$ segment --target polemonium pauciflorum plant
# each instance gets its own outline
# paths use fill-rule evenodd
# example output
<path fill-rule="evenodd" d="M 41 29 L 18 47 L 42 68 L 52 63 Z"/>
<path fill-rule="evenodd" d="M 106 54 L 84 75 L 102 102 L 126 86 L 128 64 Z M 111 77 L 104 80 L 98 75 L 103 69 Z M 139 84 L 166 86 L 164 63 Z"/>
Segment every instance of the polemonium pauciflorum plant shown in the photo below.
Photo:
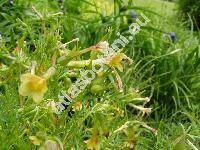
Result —
<path fill-rule="evenodd" d="M 26 73 L 21 76 L 21 84 L 19 90 L 20 95 L 24 96 L 28 96 L 29 99 L 33 98 L 36 103 L 29 101 L 33 104 L 28 108 L 22 107 L 19 111 L 25 121 L 24 132 L 29 134 L 29 139 L 33 145 L 40 146 L 44 148 L 46 143 L 51 143 L 51 146 L 58 149 L 71 147 L 75 148 L 75 144 L 72 140 L 76 139 L 80 148 L 86 148 L 96 150 L 107 147 L 113 142 L 118 141 L 114 147 L 135 148 L 137 141 L 138 133 L 141 129 L 146 128 L 156 135 L 156 130 L 150 127 L 142 121 L 143 116 L 151 114 L 151 108 L 146 108 L 145 104 L 149 102 L 149 98 L 142 97 L 140 92 L 132 87 L 123 85 L 123 81 L 120 76 L 127 67 L 132 65 L 133 61 L 123 53 L 123 50 L 117 51 L 109 51 L 109 45 L 107 41 L 102 41 L 95 45 L 80 51 L 76 48 L 70 50 L 66 47 L 70 42 L 63 44 L 60 42 L 57 43 L 57 51 L 53 54 L 51 62 L 53 64 L 42 77 L 35 75 L 35 69 L 37 73 L 37 65 L 31 65 L 31 73 Z M 38 133 L 33 135 L 30 131 L 30 122 L 34 123 L 34 128 Z M 54 141 L 47 141 L 50 136 L 48 135 L 54 135 L 53 139 L 57 139 L 58 142 Z M 60 113 L 55 113 L 59 110 L 57 103 L 60 103 L 59 107 L 62 107 Z M 53 89 L 52 84 L 57 84 L 57 90 Z M 130 113 L 124 113 L 126 109 Z M 76 42 L 79 40 L 72 40 L 72 42 Z M 81 134 L 83 138 L 78 138 Z M 50 94 L 53 90 L 54 94 Z M 87 74 L 84 72 L 90 72 Z"/>

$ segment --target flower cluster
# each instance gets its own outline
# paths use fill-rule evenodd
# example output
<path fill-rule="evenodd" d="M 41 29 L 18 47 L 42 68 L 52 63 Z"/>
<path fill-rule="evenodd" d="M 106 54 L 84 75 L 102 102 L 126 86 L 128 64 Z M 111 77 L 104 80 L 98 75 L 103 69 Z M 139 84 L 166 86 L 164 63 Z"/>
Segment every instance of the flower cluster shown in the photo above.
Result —
<path fill-rule="evenodd" d="M 98 75 L 103 73 L 110 68 L 115 71 L 117 86 L 120 92 L 123 92 L 121 79 L 120 78 L 118 74 L 115 70 L 115 68 L 122 72 L 123 71 L 123 67 L 121 63 L 123 59 L 128 60 L 128 61 L 130 65 L 132 64 L 132 60 L 123 53 L 117 52 L 113 52 L 113 51 L 109 46 L 108 42 L 106 41 L 102 41 L 104 42 L 100 42 L 96 45 L 91 47 L 92 51 L 91 50 L 91 55 L 94 59 L 95 60 L 89 59 L 90 60 L 76 61 L 71 61 L 67 63 L 67 67 L 72 68 L 79 68 L 80 70 L 80 78 L 78 78 L 74 84 L 68 89 L 67 93 L 63 91 L 61 91 L 61 95 L 59 95 L 61 102 L 58 102 L 57 105 L 58 111 L 55 113 L 59 114 L 64 110 L 66 105 L 69 103 L 65 101 L 64 98 L 67 98 L 68 101 L 71 102 L 90 84 L 92 83 L 92 82 Z M 103 53 L 105 54 L 105 51 L 108 55 L 105 57 L 98 56 Z M 86 67 L 90 67 L 91 65 L 91 70 L 86 70 L 80 69 Z M 94 90 L 94 85 L 93 88 Z"/>
<path fill-rule="evenodd" d="M 29 138 L 31 144 L 39 146 L 42 149 L 62 149 L 62 145 L 67 145 L 66 143 L 76 136 L 74 132 L 72 134 L 71 130 L 76 128 L 82 130 L 87 134 L 91 131 L 91 135 L 84 138 L 85 145 L 79 148 L 83 149 L 86 147 L 93 150 L 97 150 L 101 149 L 102 141 L 103 138 L 109 139 L 110 135 L 113 138 L 118 137 L 122 137 L 123 141 L 123 148 L 134 148 L 135 144 L 135 135 L 133 131 L 134 126 L 127 123 L 118 128 L 117 126 L 112 127 L 112 123 L 122 119 L 126 115 L 124 112 L 125 107 L 140 111 L 139 115 L 142 117 L 151 113 L 151 108 L 145 108 L 145 104 L 149 102 L 149 98 L 142 98 L 138 90 L 124 88 L 123 81 L 120 75 L 124 71 L 125 65 L 131 66 L 134 61 L 123 53 L 123 48 L 129 41 L 122 35 L 118 34 L 120 39 L 115 40 L 113 44 L 109 45 L 107 41 L 101 41 L 95 45 L 89 47 L 85 49 L 81 50 L 74 49 L 70 50 L 66 48 L 68 44 L 78 41 L 78 38 L 64 44 L 58 42 L 56 47 L 57 51 L 53 54 L 51 62 L 53 66 L 48 69 L 41 69 L 44 73 L 41 75 L 36 75 L 36 62 L 32 63 L 30 71 L 21 75 L 20 78 L 21 83 L 19 87 L 19 94 L 22 96 L 27 96 L 32 98 L 37 105 L 35 108 L 27 113 L 33 114 L 32 123 L 40 125 L 42 121 L 52 127 L 51 129 L 55 131 L 59 128 L 63 128 L 63 138 L 62 142 L 50 138 L 43 135 L 30 135 Z M 57 70 L 55 77 L 59 88 L 59 93 L 48 93 L 48 89 L 51 89 L 51 85 L 48 86 L 48 81 L 51 77 Z M 138 24 L 132 24 L 129 29 L 130 33 L 133 35 L 137 34 L 139 30 L 139 25 L 145 24 L 138 19 L 136 20 Z M 140 123 L 139 125 L 148 129 L 154 133 L 157 131 L 145 124 Z M 25 115 L 27 114 L 25 108 L 21 108 L 19 112 Z M 49 120 L 43 119 L 44 115 L 48 115 Z M 87 119 L 89 126 L 83 124 Z M 28 134 L 29 130 L 25 129 L 24 133 Z M 117 44 L 121 44 L 122 48 L 118 48 Z M 77 116 L 81 118 L 79 120 L 75 120 Z M 65 128 L 68 123 L 70 128 Z M 76 121 L 76 124 L 75 124 L 70 121 Z M 28 127 L 31 123 L 26 123 Z M 44 98 L 45 102 L 41 103 Z M 46 92 L 48 95 L 44 96 Z M 67 120 L 65 114 L 67 113 Z M 57 94 L 59 94 L 56 100 Z"/>

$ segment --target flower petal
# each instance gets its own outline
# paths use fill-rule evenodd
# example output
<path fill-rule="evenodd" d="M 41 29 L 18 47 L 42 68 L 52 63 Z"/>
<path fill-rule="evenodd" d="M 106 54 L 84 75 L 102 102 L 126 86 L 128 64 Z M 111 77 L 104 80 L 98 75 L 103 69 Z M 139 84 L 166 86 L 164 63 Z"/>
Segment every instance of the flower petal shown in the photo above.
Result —
<path fill-rule="evenodd" d="M 33 76 L 29 73 L 28 73 L 21 75 L 20 80 L 22 83 L 28 82 L 31 78 Z"/>
<path fill-rule="evenodd" d="M 40 145 L 42 141 L 35 136 L 30 136 L 29 139 L 30 140 L 32 144 L 36 145 Z"/>
<path fill-rule="evenodd" d="M 32 94 L 33 98 L 33 99 L 36 103 L 40 103 L 43 99 L 44 94 L 43 93 L 39 93 L 37 92 Z"/>
<path fill-rule="evenodd" d="M 46 92 L 48 89 L 46 81 L 44 79 L 43 85 L 41 91 L 41 93 L 46 93 Z"/>
<path fill-rule="evenodd" d="M 31 91 L 30 91 L 27 83 L 22 83 L 19 88 L 19 94 L 23 96 L 27 96 L 31 95 Z"/>
<path fill-rule="evenodd" d="M 121 72 L 123 72 L 123 67 L 120 63 L 116 65 L 116 68 Z"/>
<path fill-rule="evenodd" d="M 55 73 L 55 68 L 54 67 L 50 67 L 47 71 L 43 76 L 43 78 L 47 80 L 48 79 Z"/>

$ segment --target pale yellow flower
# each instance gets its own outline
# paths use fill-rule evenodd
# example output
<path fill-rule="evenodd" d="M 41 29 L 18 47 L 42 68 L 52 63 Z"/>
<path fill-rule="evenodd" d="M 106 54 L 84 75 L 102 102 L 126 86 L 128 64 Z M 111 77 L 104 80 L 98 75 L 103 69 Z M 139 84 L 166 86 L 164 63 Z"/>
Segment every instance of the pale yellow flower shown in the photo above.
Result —
<path fill-rule="evenodd" d="M 116 113 L 117 115 L 121 117 L 124 117 L 124 111 L 118 107 L 116 109 L 115 107 Z"/>
<path fill-rule="evenodd" d="M 32 144 L 36 145 L 40 145 L 42 142 L 38 137 L 34 136 L 29 136 L 29 139 Z"/>
<path fill-rule="evenodd" d="M 46 82 L 53 73 L 56 70 L 52 67 L 45 73 L 43 77 L 40 77 L 36 75 L 29 73 L 28 73 L 21 75 L 20 80 L 21 80 L 21 84 L 19 88 L 19 94 L 23 96 L 31 96 L 36 103 L 38 103 L 42 101 L 44 95 L 48 88 L 47 89 L 47 84 Z"/>
<path fill-rule="evenodd" d="M 98 45 L 93 46 L 93 50 L 98 52 L 102 52 L 103 54 L 103 52 L 108 50 L 109 48 L 109 43 L 106 41 L 102 41 L 97 44 Z"/>
<path fill-rule="evenodd" d="M 100 143 L 98 133 L 95 131 L 90 139 L 86 141 L 83 141 L 87 144 L 87 148 L 91 150 L 99 150 L 100 148 Z"/>
<path fill-rule="evenodd" d="M 131 149 L 134 149 L 135 143 L 136 143 L 134 139 L 130 139 L 124 142 L 124 146 Z"/>
<path fill-rule="evenodd" d="M 53 101 L 49 101 L 47 104 L 47 109 L 51 111 L 56 112 L 57 108 L 56 107 L 56 103 Z"/>
<path fill-rule="evenodd" d="M 117 54 L 110 56 L 112 57 L 106 58 L 106 63 L 110 66 L 118 69 L 118 70 L 122 72 L 123 70 L 123 66 L 121 64 L 122 59 L 123 61 L 124 55 L 125 54 L 119 53 L 115 53 Z"/>
<path fill-rule="evenodd" d="M 78 110 L 79 112 L 82 108 L 82 101 L 78 101 L 74 103 L 72 107 L 73 112 L 74 111 Z"/>

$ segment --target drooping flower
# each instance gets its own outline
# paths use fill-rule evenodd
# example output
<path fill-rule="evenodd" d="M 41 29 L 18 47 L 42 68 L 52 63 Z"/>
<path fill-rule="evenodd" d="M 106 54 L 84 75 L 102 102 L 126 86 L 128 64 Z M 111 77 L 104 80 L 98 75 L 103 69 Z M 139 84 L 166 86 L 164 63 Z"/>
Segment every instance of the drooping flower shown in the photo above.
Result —
<path fill-rule="evenodd" d="M 91 54 L 91 59 L 94 59 L 106 57 L 108 54 L 109 52 L 110 54 L 110 50 L 109 43 L 106 41 L 103 41 L 99 42 L 99 43 L 95 45 L 90 47 L 91 51 L 92 49 L 90 56 Z"/>
<path fill-rule="evenodd" d="M 115 69 L 116 68 L 112 68 L 113 72 L 115 75 L 116 79 L 116 83 L 117 89 L 118 89 L 120 93 L 124 94 L 123 85 L 120 75 L 118 73 Z"/>
<path fill-rule="evenodd" d="M 32 144 L 36 145 L 40 145 L 42 142 L 43 141 L 36 136 L 29 136 L 29 139 Z"/>
<path fill-rule="evenodd" d="M 44 94 L 47 90 L 46 80 L 38 76 L 30 74 L 31 73 L 26 73 L 28 74 L 23 74 L 20 79 L 22 83 L 19 88 L 19 94 L 23 96 L 32 96 L 34 101 L 37 103 L 39 103 L 42 99 L 44 95 Z"/>
<path fill-rule="evenodd" d="M 131 149 L 134 149 L 136 141 L 134 140 L 136 139 L 128 139 L 124 142 L 124 146 Z"/>
<path fill-rule="evenodd" d="M 97 44 L 98 45 L 93 46 L 93 50 L 95 51 L 102 52 L 102 53 L 107 50 L 109 49 L 109 43 L 106 41 L 102 41 Z"/>
<path fill-rule="evenodd" d="M 106 63 L 110 66 L 116 68 L 120 71 L 122 72 L 123 70 L 123 66 L 122 68 L 121 61 L 123 60 L 124 56 L 122 53 L 118 53 L 114 55 L 113 55 L 110 57 L 106 58 Z"/>
<path fill-rule="evenodd" d="M 56 103 L 53 101 L 49 101 L 47 104 L 47 109 L 51 111 L 55 112 L 57 108 L 56 107 Z"/>
<path fill-rule="evenodd" d="M 54 72 L 56 68 L 52 67 L 47 70 L 47 72 L 42 76 L 44 77 L 40 77 L 36 75 L 33 73 L 28 73 L 21 75 L 20 80 L 21 80 L 21 84 L 19 88 L 19 94 L 23 96 L 31 96 L 36 103 L 42 102 L 41 101 L 48 88 L 47 87 L 47 82 L 46 82 Z"/>
<path fill-rule="evenodd" d="M 124 110 L 123 110 L 118 107 L 115 108 L 116 114 L 117 116 L 124 117 Z"/>
<path fill-rule="evenodd" d="M 72 107 L 73 112 L 74 111 L 78 110 L 79 112 L 82 108 L 82 101 L 78 101 L 74 103 Z"/>
<path fill-rule="evenodd" d="M 87 148 L 91 150 L 99 150 L 100 148 L 100 144 L 98 132 L 94 129 L 93 128 L 93 133 L 91 138 L 88 140 L 84 142 L 87 144 Z"/>
<path fill-rule="evenodd" d="M 121 63 L 123 59 L 127 62 L 129 63 L 127 64 L 131 65 L 133 62 L 133 60 L 131 59 L 123 53 L 116 53 L 112 55 L 111 55 L 106 58 L 105 59 L 105 63 L 111 67 L 117 68 L 118 70 L 122 72 L 123 71 L 123 67 L 122 67 Z"/>

